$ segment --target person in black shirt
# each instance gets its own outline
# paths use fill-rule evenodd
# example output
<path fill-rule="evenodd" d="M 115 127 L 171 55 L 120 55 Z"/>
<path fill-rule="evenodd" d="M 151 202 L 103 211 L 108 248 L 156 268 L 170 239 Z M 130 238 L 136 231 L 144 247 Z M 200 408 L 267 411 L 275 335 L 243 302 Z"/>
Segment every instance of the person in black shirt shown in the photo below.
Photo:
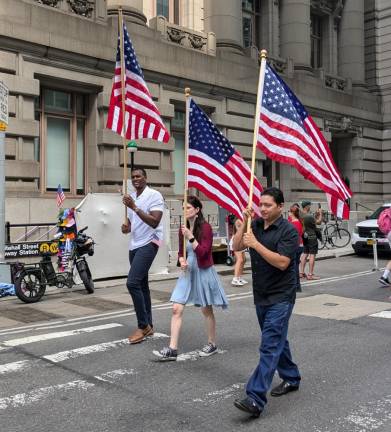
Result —
<path fill-rule="evenodd" d="M 260 361 L 247 384 L 246 390 L 247 398 L 234 400 L 234 405 L 239 409 L 256 417 L 260 415 L 267 402 L 266 394 L 271 385 L 274 374 L 277 369 L 282 382 L 270 392 L 272 396 L 281 396 L 289 392 L 298 390 L 301 378 L 297 365 L 293 362 L 287 337 L 288 325 L 296 297 L 296 278 L 294 260 L 298 242 L 298 235 L 296 229 L 286 220 L 282 216 L 284 199 L 282 191 L 273 187 L 264 190 L 261 195 L 260 209 L 261 218 L 252 221 L 250 233 L 246 233 L 247 221 L 251 215 L 249 210 L 244 211 L 244 223 L 235 236 L 233 243 L 234 250 L 241 250 L 248 247 L 250 252 L 252 268 L 254 301 L 261 332 Z"/>

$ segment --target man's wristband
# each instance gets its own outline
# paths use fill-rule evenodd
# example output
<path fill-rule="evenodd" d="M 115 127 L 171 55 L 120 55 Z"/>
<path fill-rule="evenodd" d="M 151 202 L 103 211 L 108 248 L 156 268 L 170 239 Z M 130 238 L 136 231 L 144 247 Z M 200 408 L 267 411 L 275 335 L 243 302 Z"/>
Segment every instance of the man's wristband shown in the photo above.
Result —
<path fill-rule="evenodd" d="M 140 208 L 136 207 L 135 207 L 133 211 L 137 214 L 140 212 Z"/>
<path fill-rule="evenodd" d="M 193 243 L 195 241 L 195 237 L 191 237 L 193 238 L 189 239 L 189 243 Z"/>

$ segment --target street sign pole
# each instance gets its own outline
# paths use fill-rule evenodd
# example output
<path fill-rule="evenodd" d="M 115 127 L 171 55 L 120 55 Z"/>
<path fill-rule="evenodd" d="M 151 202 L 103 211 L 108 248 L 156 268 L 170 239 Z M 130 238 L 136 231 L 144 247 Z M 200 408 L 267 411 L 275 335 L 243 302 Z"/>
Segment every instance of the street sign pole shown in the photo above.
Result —
<path fill-rule="evenodd" d="M 5 133 L 8 123 L 8 93 L 9 95 L 8 87 L 4 83 L 0 81 L 0 264 L 5 264 Z"/>
<path fill-rule="evenodd" d="M 5 263 L 5 132 L 0 130 L 0 264 Z"/>

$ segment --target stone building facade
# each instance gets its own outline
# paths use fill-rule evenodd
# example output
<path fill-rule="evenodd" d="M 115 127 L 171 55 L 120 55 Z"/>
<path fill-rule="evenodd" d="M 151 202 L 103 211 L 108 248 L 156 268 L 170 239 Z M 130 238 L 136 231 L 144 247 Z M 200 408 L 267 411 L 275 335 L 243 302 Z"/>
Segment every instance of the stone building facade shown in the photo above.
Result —
<path fill-rule="evenodd" d="M 258 72 L 258 49 L 267 48 L 271 62 L 300 98 L 325 134 L 339 169 L 355 194 L 352 202 L 353 210 L 361 205 L 373 207 L 387 199 L 391 190 L 391 46 L 391 3 L 385 0 L 0 0 L 0 79 L 10 88 L 9 123 L 6 138 L 6 219 L 14 223 L 50 221 L 55 214 L 55 192 L 58 182 L 62 184 L 70 205 L 78 202 L 88 192 L 117 192 L 122 182 L 122 145 L 120 137 L 105 128 L 117 40 L 117 6 L 122 5 L 130 34 L 152 95 L 172 135 L 168 145 L 140 139 L 134 162 L 147 168 L 150 183 L 161 190 L 168 199 L 180 199 L 183 187 L 184 134 L 184 87 L 191 87 L 193 96 L 247 160 L 251 157 Z M 258 151 L 256 174 L 264 185 L 278 185 L 284 190 L 287 201 L 298 201 L 303 197 L 325 202 L 324 196 L 290 167 L 274 164 Z"/>

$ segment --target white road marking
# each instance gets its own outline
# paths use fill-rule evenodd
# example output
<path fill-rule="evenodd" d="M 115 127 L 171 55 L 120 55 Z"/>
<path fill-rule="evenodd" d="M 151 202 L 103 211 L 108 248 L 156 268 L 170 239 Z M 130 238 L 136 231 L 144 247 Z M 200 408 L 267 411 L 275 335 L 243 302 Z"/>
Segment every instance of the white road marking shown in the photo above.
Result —
<path fill-rule="evenodd" d="M 95 385 L 84 380 L 75 380 L 68 383 L 45 387 L 8 397 L 0 398 L 0 411 L 9 408 L 18 408 L 33 404 L 45 399 L 54 394 L 58 391 L 64 392 L 70 390 L 86 390 Z"/>
<path fill-rule="evenodd" d="M 369 316 L 373 317 L 386 318 L 391 319 L 391 310 L 387 310 L 379 312 L 369 315 Z"/>
<path fill-rule="evenodd" d="M 380 399 L 363 404 L 350 412 L 347 416 L 338 418 L 334 421 L 334 425 L 338 425 L 338 429 L 333 428 L 332 430 L 326 427 L 326 429 L 317 427 L 319 428 L 314 429 L 315 432 L 336 432 L 340 431 L 343 432 L 347 431 L 356 432 L 366 432 L 375 431 L 382 427 L 381 431 L 390 430 L 390 427 L 387 428 L 383 426 L 391 426 L 391 394 Z"/>
<path fill-rule="evenodd" d="M 87 355 L 94 353 L 103 352 L 114 349 L 124 346 L 129 345 L 128 339 L 122 339 L 109 342 L 102 343 L 64 351 L 53 354 L 43 356 L 43 358 L 54 363 L 57 363 Z"/>
<path fill-rule="evenodd" d="M 237 393 L 243 389 L 246 383 L 235 383 L 225 388 L 207 393 L 204 397 L 192 399 L 191 401 L 185 401 L 185 403 L 194 403 L 213 404 L 225 399 L 230 399 Z"/>
<path fill-rule="evenodd" d="M 44 387 L 27 392 L 18 394 L 8 397 L 0 398 L 0 410 L 4 410 L 8 408 L 19 408 L 34 404 L 48 398 L 59 391 L 63 392 L 73 390 L 78 390 L 85 391 L 95 386 L 94 383 L 84 380 L 76 380 L 67 383 Z M 137 373 L 132 369 L 128 370 L 122 369 L 110 371 L 100 375 L 94 376 L 95 379 L 106 382 L 113 383 L 118 379 L 126 375 L 133 375 Z"/>
<path fill-rule="evenodd" d="M 112 383 L 114 383 L 116 378 L 123 377 L 121 376 L 128 375 L 135 375 L 136 373 L 133 368 L 129 370 L 123 369 L 120 369 L 112 371 L 103 374 L 99 376 L 95 376 L 95 378 L 101 381 Z"/>
<path fill-rule="evenodd" d="M 0 365 L 0 375 L 7 373 L 20 371 L 28 368 L 32 362 L 28 360 L 21 360 L 23 361 L 19 361 Z"/>
<path fill-rule="evenodd" d="M 4 341 L 0 343 L 0 350 L 4 349 L 7 347 L 13 347 L 23 345 L 54 339 L 62 338 L 81 334 L 94 332 L 96 331 L 109 329 L 117 327 L 121 327 L 124 325 L 117 323 L 104 324 L 104 325 L 89 327 L 66 331 L 60 332 L 56 332 L 38 335 Z"/>
<path fill-rule="evenodd" d="M 41 358 L 52 363 L 58 363 L 83 356 L 100 352 L 104 352 L 126 346 L 130 346 L 128 339 L 117 340 L 83 347 L 42 356 Z M 0 375 L 8 373 L 18 372 L 29 369 L 35 365 L 40 359 L 35 360 L 24 360 L 0 365 Z M 167 334 L 157 332 L 152 336 L 147 338 L 147 340 L 152 340 L 156 339 L 169 338 Z"/>

